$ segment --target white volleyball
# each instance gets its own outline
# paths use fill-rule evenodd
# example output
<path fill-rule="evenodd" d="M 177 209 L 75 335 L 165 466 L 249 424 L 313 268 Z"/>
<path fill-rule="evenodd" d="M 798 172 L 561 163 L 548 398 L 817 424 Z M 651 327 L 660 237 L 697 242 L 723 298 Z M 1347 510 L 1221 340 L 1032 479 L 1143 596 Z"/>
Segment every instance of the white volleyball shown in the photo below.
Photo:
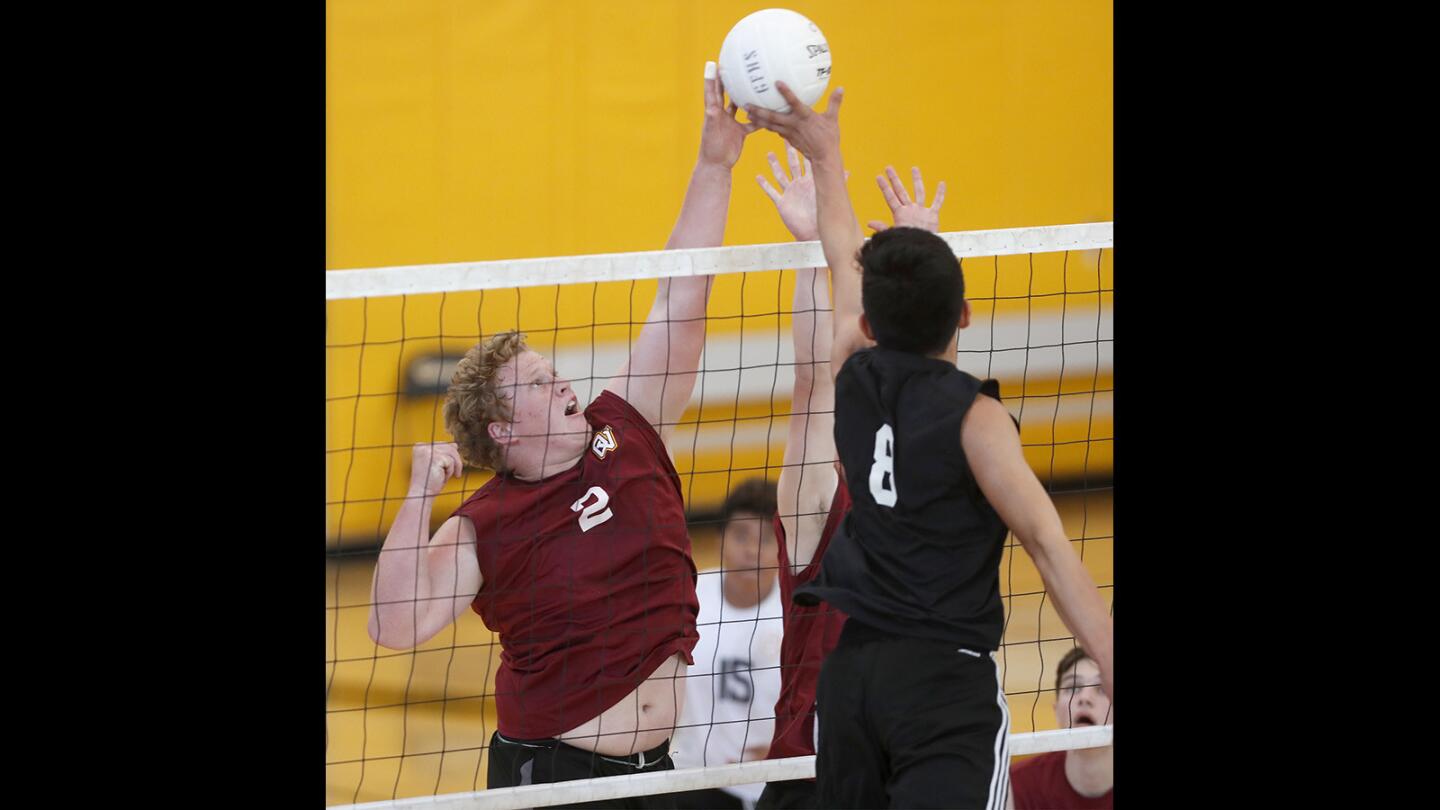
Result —
<path fill-rule="evenodd" d="M 831 68 L 831 56 L 826 38 L 814 23 L 799 13 L 784 9 L 765 9 L 746 16 L 733 27 L 723 42 L 719 57 L 719 73 L 726 92 L 740 106 L 752 105 L 780 112 L 790 112 L 789 105 L 775 87 L 775 81 L 784 81 L 803 103 L 812 106 L 822 97 L 828 85 Z"/>

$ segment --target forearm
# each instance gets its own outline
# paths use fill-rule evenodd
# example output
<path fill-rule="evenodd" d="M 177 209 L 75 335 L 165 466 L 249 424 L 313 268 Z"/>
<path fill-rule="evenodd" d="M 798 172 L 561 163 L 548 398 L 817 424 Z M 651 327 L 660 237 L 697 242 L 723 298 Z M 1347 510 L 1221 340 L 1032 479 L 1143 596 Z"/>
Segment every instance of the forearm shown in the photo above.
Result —
<path fill-rule="evenodd" d="M 420 497 L 413 494 L 407 498 L 395 518 L 380 551 L 372 586 L 372 607 L 369 623 L 371 638 L 389 647 L 412 647 L 422 617 L 431 607 L 432 591 L 427 561 L 430 520 L 435 496 Z"/>
<path fill-rule="evenodd" d="M 1113 683 L 1113 622 L 1092 579 L 1062 531 L 1052 531 L 1043 539 L 1024 544 L 1034 562 L 1063 622 L 1075 635 L 1079 643 L 1100 668 L 1106 683 Z"/>
<path fill-rule="evenodd" d="M 795 360 L 796 387 L 814 385 L 817 369 L 822 377 L 827 377 L 833 337 L 832 316 L 827 277 L 817 268 L 797 269 L 792 319 L 792 338 Z"/>
<path fill-rule="evenodd" d="M 820 237 L 826 260 L 831 270 L 836 322 L 840 323 L 860 313 L 860 279 L 856 264 L 856 255 L 864 241 L 845 185 L 843 164 L 838 152 L 834 155 L 815 160 L 814 167 L 817 197 L 817 218 Z"/>
<path fill-rule="evenodd" d="M 702 160 L 697 162 L 691 177 L 677 222 L 665 247 L 669 249 L 712 247 L 722 245 L 731 188 L 731 170 L 727 167 Z"/>
<path fill-rule="evenodd" d="M 814 160 L 816 178 L 818 227 L 825 256 L 831 272 L 833 303 L 829 376 L 834 380 L 850 354 L 866 345 L 859 327 L 859 316 L 862 310 L 859 269 L 856 258 L 863 241 L 844 183 L 844 172 L 837 152 L 833 162 Z"/>
<path fill-rule="evenodd" d="M 705 317 L 712 276 L 688 276 L 659 280 L 649 316 L 624 368 L 605 386 L 625 398 L 659 430 L 678 421 L 694 387 L 706 329 Z M 731 183 L 729 167 L 701 159 L 694 168 L 677 221 L 665 249 L 712 247 L 722 244 Z"/>

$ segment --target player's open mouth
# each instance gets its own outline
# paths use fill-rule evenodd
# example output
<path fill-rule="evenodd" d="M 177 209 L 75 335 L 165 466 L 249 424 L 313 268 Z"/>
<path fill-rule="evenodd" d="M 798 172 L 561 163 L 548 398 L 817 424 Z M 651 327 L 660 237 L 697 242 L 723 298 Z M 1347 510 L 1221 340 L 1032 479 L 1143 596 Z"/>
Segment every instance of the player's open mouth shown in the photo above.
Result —
<path fill-rule="evenodd" d="M 1094 726 L 1095 722 L 1090 717 L 1082 715 L 1072 719 L 1072 727 L 1089 726 Z"/>
<path fill-rule="evenodd" d="M 572 399 L 567 405 L 565 409 L 565 415 L 567 416 L 574 415 L 578 410 L 578 401 L 572 398 Z"/>

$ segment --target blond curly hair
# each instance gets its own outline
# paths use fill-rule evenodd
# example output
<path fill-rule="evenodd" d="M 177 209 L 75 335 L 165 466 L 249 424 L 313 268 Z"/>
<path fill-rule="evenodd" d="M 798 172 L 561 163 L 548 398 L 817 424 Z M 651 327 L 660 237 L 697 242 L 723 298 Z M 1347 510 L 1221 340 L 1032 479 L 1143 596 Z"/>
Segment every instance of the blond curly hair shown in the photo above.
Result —
<path fill-rule="evenodd" d="M 497 335 L 470 349 L 458 363 L 445 398 L 443 412 L 445 427 L 457 444 L 461 456 L 467 465 L 503 472 L 505 449 L 489 436 L 488 425 L 496 421 L 510 421 L 512 414 L 510 399 L 502 392 L 498 377 L 499 368 L 527 349 L 524 335 L 515 330 Z"/>

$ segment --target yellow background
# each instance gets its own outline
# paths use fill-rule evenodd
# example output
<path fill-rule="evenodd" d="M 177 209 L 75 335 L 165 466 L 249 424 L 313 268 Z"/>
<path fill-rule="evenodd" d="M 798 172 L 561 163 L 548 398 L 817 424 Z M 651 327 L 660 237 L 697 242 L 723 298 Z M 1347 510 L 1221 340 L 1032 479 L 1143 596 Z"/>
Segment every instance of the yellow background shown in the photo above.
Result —
<path fill-rule="evenodd" d="M 734 21 L 769 4 L 753 2 L 330 0 L 326 36 L 326 269 L 339 269 L 660 249 L 670 233 L 698 147 L 704 69 Z M 830 88 L 847 88 L 840 121 L 852 196 L 860 222 L 889 217 L 873 178 L 885 165 L 922 167 L 930 190 L 945 179 L 949 188 L 940 223 L 945 231 L 1113 220 L 1112 3 L 1089 0 L 894 0 L 887 2 L 785 2 L 817 23 L 829 42 L 834 63 Z M 433 399 L 398 396 L 408 363 L 443 346 L 452 357 L 480 336 L 519 326 L 537 337 L 539 350 L 575 342 L 623 340 L 631 328 L 562 330 L 601 321 L 642 322 L 655 285 L 641 283 L 327 303 L 327 548 L 368 546 L 384 533 L 408 482 L 408 443 L 445 437 Z M 484 716 L 479 679 L 493 680 L 494 640 L 475 616 L 467 616 L 416 654 L 378 651 L 363 633 L 371 558 L 332 561 L 327 569 L 327 764 L 327 774 L 331 803 L 484 788 L 479 751 L 406 761 L 374 757 L 481 745 L 472 722 Z M 965 263 L 969 296 L 976 298 L 1069 291 L 1064 306 L 1094 309 L 1112 298 L 1112 252 Z M 710 302 L 711 336 L 735 331 L 746 313 L 745 329 L 788 340 L 788 318 L 755 314 L 789 308 L 791 273 L 723 277 Z M 784 152 L 778 135 L 762 131 L 749 138 L 735 173 L 725 245 L 791 240 L 753 176 L 769 173 L 765 152 Z M 1026 449 L 1034 467 L 1109 474 L 1109 415 L 1077 426 L 1024 419 L 1026 444 L 1079 443 Z M 1088 537 L 1087 563 L 1102 586 L 1110 583 L 1109 498 L 1066 519 L 1073 538 Z M 779 464 L 777 441 L 715 460 L 676 460 L 681 471 Z M 1112 388 L 1109 370 L 1094 379 L 1025 379 L 1026 395 Z M 1069 635 L 1051 625 L 1050 606 L 1023 609 L 1017 596 L 1011 613 L 1036 616 L 1007 630 L 1007 643 L 1020 641 L 1016 627 L 1034 625 L 1034 642 Z M 773 401 L 731 403 L 717 413 L 766 419 L 786 412 L 789 391 L 777 391 Z M 691 479 L 691 509 L 714 504 L 730 478 Z M 1061 307 L 1054 297 L 975 305 L 1021 313 Z M 1011 700 L 1016 732 L 1054 724 L 1044 703 L 1032 719 Z M 485 478 L 471 472 L 435 510 L 442 517 Z M 423 706 L 378 706 L 446 696 L 444 719 L 426 724 Z M 1023 572 L 1001 581 L 1008 594 L 1039 590 Z M 1019 380 L 1001 380 L 1012 407 L 1022 392 Z M 1014 689 L 1035 690 L 1039 668 Z M 774 420 L 775 439 L 784 439 L 784 419 Z M 702 568 L 711 550 L 697 537 Z"/>

